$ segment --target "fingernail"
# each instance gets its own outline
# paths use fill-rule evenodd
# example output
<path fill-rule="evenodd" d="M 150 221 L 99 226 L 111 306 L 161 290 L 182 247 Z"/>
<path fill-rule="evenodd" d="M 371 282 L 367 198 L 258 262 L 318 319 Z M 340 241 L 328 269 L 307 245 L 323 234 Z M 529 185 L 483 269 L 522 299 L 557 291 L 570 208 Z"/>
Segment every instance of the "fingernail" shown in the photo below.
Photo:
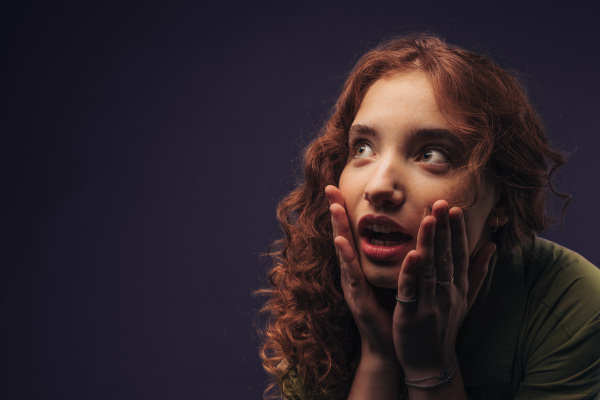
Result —
<path fill-rule="evenodd" d="M 447 216 L 449 213 L 449 209 L 447 205 L 444 205 L 442 211 L 442 216 Z"/>
<path fill-rule="evenodd" d="M 325 192 L 327 198 L 330 205 L 331 205 L 332 201 L 332 200 L 329 193 L 327 192 Z"/>
<path fill-rule="evenodd" d="M 457 222 L 460 222 L 462 220 L 463 216 L 463 213 L 461 208 L 461 212 L 457 213 L 457 217 L 456 218 Z"/>

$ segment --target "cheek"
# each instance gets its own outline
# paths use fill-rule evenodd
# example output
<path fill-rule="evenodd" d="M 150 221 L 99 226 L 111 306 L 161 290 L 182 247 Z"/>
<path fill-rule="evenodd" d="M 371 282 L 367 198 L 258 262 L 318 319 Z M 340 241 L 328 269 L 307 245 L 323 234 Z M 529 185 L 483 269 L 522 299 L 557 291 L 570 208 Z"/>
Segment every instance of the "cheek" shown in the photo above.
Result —
<path fill-rule="evenodd" d="M 466 232 L 469 250 L 469 254 L 472 255 L 479 241 L 481 234 L 481 227 L 474 223 L 473 219 L 469 219 L 465 215 L 465 222 Z"/>
<path fill-rule="evenodd" d="M 354 201 L 354 198 L 362 194 L 362 188 L 360 178 L 356 173 L 353 173 L 347 169 L 344 169 L 340 177 L 339 182 L 339 189 L 343 197 L 345 202 Z"/>
<path fill-rule="evenodd" d="M 361 207 L 361 200 L 363 199 L 364 187 L 361 180 L 361 176 L 355 173 L 349 172 L 348 170 L 344 170 L 341 174 L 338 187 L 340 191 L 345 204 L 345 208 L 348 215 L 350 224 L 353 230 L 354 230 L 356 222 L 356 215 L 359 211 L 358 208 Z"/>
<path fill-rule="evenodd" d="M 453 187 L 446 182 L 432 182 L 418 183 L 419 191 L 421 195 L 418 201 L 423 207 L 428 209 L 428 215 L 431 211 L 431 208 L 436 201 L 441 200 L 447 201 L 450 207 L 459 207 L 464 209 L 464 197 L 458 189 Z"/>
<path fill-rule="evenodd" d="M 481 246 L 491 240 L 491 235 L 486 226 L 487 220 L 487 213 L 483 210 L 469 210 L 465 212 L 465 224 L 470 254 L 472 254 L 478 250 Z"/>
<path fill-rule="evenodd" d="M 343 193 L 346 188 L 347 177 L 347 173 L 345 168 L 340 175 L 338 187 L 342 193 Z"/>

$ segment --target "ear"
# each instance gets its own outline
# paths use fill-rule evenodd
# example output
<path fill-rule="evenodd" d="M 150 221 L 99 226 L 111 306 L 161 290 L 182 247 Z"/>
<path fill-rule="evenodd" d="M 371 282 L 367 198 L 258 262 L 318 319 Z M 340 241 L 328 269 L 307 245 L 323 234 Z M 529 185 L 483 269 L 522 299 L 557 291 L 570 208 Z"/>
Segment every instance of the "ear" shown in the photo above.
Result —
<path fill-rule="evenodd" d="M 498 200 L 488 216 L 486 223 L 491 229 L 495 231 L 497 229 L 506 225 L 508 221 L 509 217 L 508 211 L 508 207 L 504 201 Z"/>

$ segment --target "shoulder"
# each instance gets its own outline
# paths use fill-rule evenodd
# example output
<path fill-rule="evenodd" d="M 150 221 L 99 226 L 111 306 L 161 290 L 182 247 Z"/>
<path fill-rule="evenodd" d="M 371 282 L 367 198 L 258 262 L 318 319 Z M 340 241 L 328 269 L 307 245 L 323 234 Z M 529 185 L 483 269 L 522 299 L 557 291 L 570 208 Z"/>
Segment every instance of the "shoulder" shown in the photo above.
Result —
<path fill-rule="evenodd" d="M 530 272 L 543 273 L 546 275 L 566 274 L 570 275 L 585 274 L 590 274 L 593 276 L 600 276 L 600 270 L 579 254 L 560 245 L 551 241 L 541 238 L 535 238 L 532 247 L 531 254 L 524 256 L 530 263 Z"/>
<path fill-rule="evenodd" d="M 527 261 L 524 266 L 525 280 L 530 304 L 546 310 L 555 318 L 561 321 L 566 333 L 571 337 L 584 326 L 598 321 L 600 314 L 600 270 L 579 254 L 548 240 L 536 238 L 531 254 L 523 255 Z"/>
<path fill-rule="evenodd" d="M 557 398 L 593 398 L 599 394 L 600 386 L 600 270 L 580 255 L 559 245 L 543 239 L 536 238 L 530 254 L 523 254 L 523 267 L 525 287 L 525 307 L 518 349 L 520 374 L 520 387 L 517 399 Z"/>

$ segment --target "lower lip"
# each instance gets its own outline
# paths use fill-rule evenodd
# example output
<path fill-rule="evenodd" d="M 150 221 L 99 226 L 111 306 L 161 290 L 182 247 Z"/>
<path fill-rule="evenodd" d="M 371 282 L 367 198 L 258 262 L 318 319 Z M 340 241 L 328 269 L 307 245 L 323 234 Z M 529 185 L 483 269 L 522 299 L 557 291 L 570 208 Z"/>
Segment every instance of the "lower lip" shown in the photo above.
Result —
<path fill-rule="evenodd" d="M 361 247 L 364 254 L 366 256 L 369 258 L 379 260 L 388 260 L 400 257 L 407 253 L 407 247 L 411 245 L 412 239 L 408 241 L 398 245 L 394 246 L 380 246 L 369 243 L 369 239 L 363 236 L 361 239 Z"/>

